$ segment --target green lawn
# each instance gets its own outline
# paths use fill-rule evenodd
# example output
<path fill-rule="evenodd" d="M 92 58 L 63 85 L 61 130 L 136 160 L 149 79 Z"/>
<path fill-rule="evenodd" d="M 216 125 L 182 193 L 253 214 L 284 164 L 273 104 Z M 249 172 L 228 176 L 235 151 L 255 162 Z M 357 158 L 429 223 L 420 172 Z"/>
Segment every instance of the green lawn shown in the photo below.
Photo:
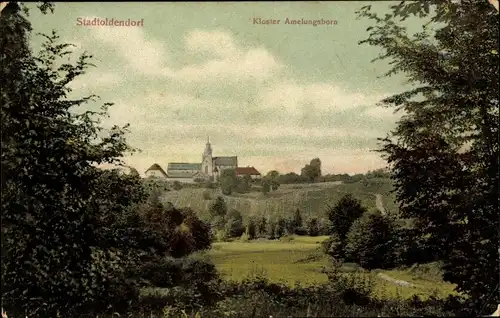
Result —
<path fill-rule="evenodd" d="M 327 276 L 321 270 L 329 266 L 330 260 L 319 251 L 320 242 L 328 237 L 295 237 L 290 241 L 273 241 L 233 242 L 215 243 L 209 254 L 224 278 L 231 280 L 240 281 L 248 277 L 263 275 L 272 281 L 285 283 L 293 286 L 297 281 L 302 285 L 309 285 L 327 282 Z M 399 270 L 366 272 L 374 279 L 375 285 L 374 294 L 382 298 L 394 298 L 399 297 L 408 298 L 415 294 L 425 299 L 432 295 L 444 297 L 453 292 L 453 285 L 444 282 L 434 275 L 425 276 L 411 269 L 397 269 Z M 381 278 L 376 274 L 380 272 L 397 280 L 405 280 L 414 286 L 398 286 Z M 346 270 L 353 265 L 346 264 Z"/>

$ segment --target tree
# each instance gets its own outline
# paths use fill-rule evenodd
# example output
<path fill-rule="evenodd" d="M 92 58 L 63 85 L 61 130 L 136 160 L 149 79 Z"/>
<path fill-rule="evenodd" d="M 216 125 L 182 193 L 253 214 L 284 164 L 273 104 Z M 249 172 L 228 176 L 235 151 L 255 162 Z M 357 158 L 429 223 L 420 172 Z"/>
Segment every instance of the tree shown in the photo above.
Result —
<path fill-rule="evenodd" d="M 250 217 L 248 221 L 248 223 L 246 227 L 246 232 L 250 240 L 255 239 L 257 235 L 257 223 L 254 217 Z"/>
<path fill-rule="evenodd" d="M 275 233 L 276 237 L 279 238 L 285 235 L 286 229 L 286 219 L 280 216 L 277 220 L 276 222 Z"/>
<path fill-rule="evenodd" d="M 303 222 L 300 210 L 297 208 L 294 214 L 294 223 L 295 227 L 301 227 L 303 226 Z"/>
<path fill-rule="evenodd" d="M 264 183 L 268 183 L 270 187 L 270 189 L 274 191 L 278 189 L 280 185 L 279 180 L 280 175 L 278 171 L 274 170 L 271 171 L 270 170 L 264 178 Z"/>
<path fill-rule="evenodd" d="M 2 306 L 16 317 L 27 312 L 36 316 L 54 317 L 58 314 L 65 317 L 78 317 L 83 312 L 91 312 L 119 298 L 117 284 L 131 291 L 125 283 L 125 268 L 131 262 L 128 249 L 114 229 L 125 211 L 146 198 L 138 176 L 104 171 L 95 167 L 101 163 L 120 164 L 120 157 L 132 150 L 125 141 L 126 127 L 114 127 L 106 132 L 99 125 L 98 118 L 106 114 L 109 103 L 104 104 L 100 112 L 74 111 L 95 97 L 90 96 L 72 100 L 68 98 L 68 84 L 87 70 L 89 55 L 83 54 L 75 66 L 61 60 L 68 52 L 68 45 L 60 44 L 55 33 L 45 37 L 45 41 L 36 57 L 27 45 L 32 26 L 22 13 L 23 4 L 10 2 L 0 16 L 0 84 L 2 91 L 0 97 L 2 137 L 1 201 L 2 245 Z M 53 7 L 46 3 L 40 6 L 44 13 Z"/>
<path fill-rule="evenodd" d="M 383 268 L 387 268 L 393 265 L 392 249 L 391 240 L 393 236 L 393 225 L 391 220 L 379 214 L 368 214 L 363 217 L 356 220 L 353 224 L 348 234 L 345 249 L 345 253 L 347 261 L 353 261 L 359 264 L 364 268 L 368 269 Z M 333 253 L 338 253 L 332 245 Z"/>
<path fill-rule="evenodd" d="M 173 189 L 176 190 L 181 190 L 183 188 L 182 184 L 178 181 L 174 181 L 173 184 Z"/>
<path fill-rule="evenodd" d="M 310 182 L 313 182 L 321 176 L 321 162 L 319 158 L 316 158 L 311 160 L 309 164 L 308 164 L 302 168 L 301 172 L 301 176 L 305 178 Z"/>
<path fill-rule="evenodd" d="M 265 195 L 269 193 L 271 187 L 269 182 L 268 181 L 264 181 L 262 185 L 262 193 Z"/>
<path fill-rule="evenodd" d="M 223 218 L 226 216 L 227 212 L 227 205 L 223 197 L 219 196 L 218 196 L 215 201 L 210 207 L 209 212 L 212 218 L 218 216 Z"/>
<path fill-rule="evenodd" d="M 353 222 L 363 215 L 367 210 L 361 205 L 360 201 L 354 198 L 351 194 L 347 194 L 340 199 L 335 206 L 327 208 L 327 217 L 331 224 L 330 234 L 334 233 L 338 235 L 339 239 L 344 243 L 347 234 Z"/>
<path fill-rule="evenodd" d="M 230 195 L 234 189 L 236 189 L 238 182 L 236 171 L 233 169 L 223 169 L 221 173 L 219 180 L 220 186 L 223 194 L 228 195 Z"/>
<path fill-rule="evenodd" d="M 311 236 L 318 236 L 319 234 L 319 226 L 318 219 L 314 217 L 311 218 L 307 220 L 307 227 L 308 235 Z"/>
<path fill-rule="evenodd" d="M 257 228 L 257 232 L 259 237 L 265 237 L 267 232 L 268 224 L 267 218 L 263 216 L 259 218 L 258 217 L 256 226 Z"/>
<path fill-rule="evenodd" d="M 414 218 L 419 236 L 427 238 L 426 243 L 440 250 L 444 263 L 444 278 L 457 285 L 457 291 L 468 294 L 471 307 L 471 315 L 481 315 L 491 312 L 500 299 L 497 282 L 491 279 L 500 271 L 498 249 L 500 221 L 498 217 L 499 165 L 498 125 L 500 121 L 498 109 L 499 82 L 498 45 L 498 12 L 486 1 L 463 0 L 458 2 L 438 1 L 403 3 L 391 7 L 393 12 L 383 19 L 371 12 L 369 7 L 364 7 L 358 14 L 374 21 L 375 25 L 369 28 L 370 36 L 363 43 L 382 48 L 385 53 L 377 59 L 390 59 L 393 66 L 387 75 L 404 73 L 414 85 L 410 90 L 382 100 L 385 105 L 404 110 L 405 114 L 394 131 L 382 141 L 381 151 L 390 163 L 402 217 Z M 411 15 L 418 15 L 429 20 L 422 32 L 410 37 L 405 29 L 394 21 Z"/>
<path fill-rule="evenodd" d="M 250 190 L 251 178 L 249 175 L 245 175 L 245 176 L 237 178 L 237 182 L 236 191 L 239 193 L 246 193 Z"/>
<path fill-rule="evenodd" d="M 236 210 L 232 209 L 227 215 L 226 226 L 225 225 L 226 234 L 230 237 L 238 237 L 242 235 L 245 231 L 245 228 L 243 224 L 243 220 L 240 212 Z"/>

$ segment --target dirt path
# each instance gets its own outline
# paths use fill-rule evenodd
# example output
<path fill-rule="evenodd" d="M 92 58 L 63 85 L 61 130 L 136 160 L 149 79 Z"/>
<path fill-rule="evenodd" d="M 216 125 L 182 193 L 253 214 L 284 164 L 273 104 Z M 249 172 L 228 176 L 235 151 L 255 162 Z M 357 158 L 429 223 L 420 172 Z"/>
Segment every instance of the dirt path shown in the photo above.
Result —
<path fill-rule="evenodd" d="M 382 215 L 386 215 L 386 211 L 383 205 L 382 195 L 380 194 L 375 194 L 376 200 L 376 208 L 380 211 Z"/>
<path fill-rule="evenodd" d="M 378 276 L 383 279 L 396 285 L 408 287 L 413 287 L 416 286 L 406 281 L 400 280 L 395 279 L 383 273 L 378 273 Z"/>

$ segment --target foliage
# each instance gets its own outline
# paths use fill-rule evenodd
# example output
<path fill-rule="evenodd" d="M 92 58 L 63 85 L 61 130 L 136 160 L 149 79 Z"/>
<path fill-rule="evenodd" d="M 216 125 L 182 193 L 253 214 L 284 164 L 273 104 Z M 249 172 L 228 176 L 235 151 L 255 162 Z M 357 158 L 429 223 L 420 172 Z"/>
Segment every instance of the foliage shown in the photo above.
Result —
<path fill-rule="evenodd" d="M 230 210 L 226 217 L 227 219 L 225 225 L 225 230 L 226 234 L 230 237 L 239 237 L 245 232 L 245 228 L 243 224 L 243 219 L 241 215 L 241 213 L 236 210 L 232 209 L 233 210 Z"/>
<path fill-rule="evenodd" d="M 237 178 L 237 182 L 236 191 L 239 193 L 247 193 L 250 189 L 252 181 L 251 177 L 248 175 L 244 175 L 243 177 L 239 177 Z"/>
<path fill-rule="evenodd" d="M 238 180 L 235 169 L 224 169 L 224 171 L 223 169 L 219 178 L 219 183 L 223 194 L 228 195 L 229 195 L 235 190 L 238 185 Z"/>
<path fill-rule="evenodd" d="M 217 216 L 221 217 L 225 217 L 227 213 L 227 205 L 223 197 L 219 196 L 218 196 L 215 201 L 210 207 L 209 212 L 211 217 L 215 217 Z"/>
<path fill-rule="evenodd" d="M 293 219 L 295 228 L 296 227 L 302 227 L 303 225 L 303 220 L 301 214 L 300 209 L 296 209 L 294 215 Z"/>
<path fill-rule="evenodd" d="M 385 52 L 377 59 L 391 59 L 393 67 L 387 75 L 405 73 L 414 86 L 407 91 L 384 99 L 384 104 L 403 110 L 405 114 L 395 131 L 382 141 L 382 150 L 392 168 L 397 197 L 403 217 L 415 218 L 416 228 L 422 237 L 427 236 L 427 243 L 441 251 L 441 257 L 445 262 L 445 279 L 457 284 L 457 290 L 469 294 L 472 306 L 470 314 L 479 315 L 490 312 L 500 300 L 497 281 L 490 279 L 500 271 L 498 246 L 500 221 L 498 217 L 499 169 L 498 122 L 499 68 L 498 57 L 498 14 L 488 2 L 464 1 L 435 1 L 404 3 L 392 6 L 392 12 L 384 19 L 371 12 L 367 6 L 358 13 L 374 21 L 375 25 L 369 28 L 370 37 L 361 42 L 382 48 Z M 432 21 L 424 26 L 423 31 L 411 37 L 405 28 L 396 23 L 397 18 L 404 19 L 415 14 Z"/>
<path fill-rule="evenodd" d="M 345 242 L 346 237 L 349 230 L 354 221 L 360 217 L 366 212 L 366 208 L 363 207 L 360 202 L 351 195 L 347 194 L 340 199 L 335 206 L 328 208 L 326 213 L 331 225 L 330 233 L 338 235 L 338 236 L 342 242 Z"/>
<path fill-rule="evenodd" d="M 257 236 L 257 226 L 255 218 L 251 217 L 251 219 L 250 217 L 246 226 L 246 230 L 245 232 L 247 236 L 250 240 L 255 239 Z"/>
<path fill-rule="evenodd" d="M 326 240 L 322 242 L 322 251 L 332 257 L 336 260 L 338 261 L 342 261 L 344 257 L 344 243 L 337 234 L 334 233 Z"/>
<path fill-rule="evenodd" d="M 304 166 L 301 171 L 301 176 L 306 179 L 309 181 L 307 182 L 313 182 L 318 179 L 321 175 L 321 162 L 319 158 L 315 158 L 310 161 L 310 163 Z"/>
<path fill-rule="evenodd" d="M 178 181 L 174 181 L 172 185 L 173 189 L 179 191 L 177 190 L 181 190 L 183 188 L 182 184 Z"/>
<path fill-rule="evenodd" d="M 318 236 L 320 233 L 319 223 L 317 218 L 315 217 L 313 217 L 307 220 L 307 226 L 306 224 L 308 235 L 311 236 Z"/>
<path fill-rule="evenodd" d="M 379 214 L 366 214 L 365 216 L 358 219 L 353 223 L 347 237 L 345 249 L 346 259 L 349 261 L 353 261 L 359 264 L 364 268 L 368 269 L 383 268 L 389 268 L 393 266 L 392 249 L 393 227 L 392 220 Z"/>
<path fill-rule="evenodd" d="M 264 187 L 268 188 L 267 187 L 266 184 L 268 185 L 270 190 L 275 191 L 279 188 L 280 184 L 279 181 L 279 177 L 280 175 L 278 171 L 275 170 L 269 171 L 263 179 L 262 183 L 263 187 L 263 192 L 266 193 L 270 191 L 265 190 Z"/>
<path fill-rule="evenodd" d="M 270 183 L 266 180 L 263 180 L 262 185 L 262 190 L 261 190 L 264 195 L 268 194 L 270 191 L 271 187 Z"/>
<path fill-rule="evenodd" d="M 2 298 L 4 307 L 15 315 L 27 312 L 41 316 L 56 316 L 73 317 L 84 311 L 101 309 L 126 295 L 123 305 L 134 298 L 134 286 L 128 284 L 124 268 L 131 262 L 130 251 L 119 244 L 115 224 L 123 209 L 144 199 L 140 179 L 135 175 L 128 176 L 95 168 L 101 163 L 120 164 L 119 158 L 131 150 L 125 142 L 126 127 L 114 127 L 106 132 L 99 125 L 99 118 L 106 114 L 109 103 L 104 104 L 100 112 L 76 110 L 96 97 L 92 96 L 71 100 L 67 96 L 70 91 L 68 84 L 84 73 L 88 66 L 89 55 L 82 55 L 76 64 L 61 63 L 62 58 L 69 54 L 68 45 L 59 44 L 56 33 L 47 36 L 39 54 L 34 57 L 27 43 L 32 28 L 21 12 L 23 5 L 10 2 L 0 18 L 1 80 L 2 172 L 1 185 L 2 229 Z M 53 7 L 42 4 L 42 12 Z"/>
<path fill-rule="evenodd" d="M 203 199 L 206 200 L 211 200 L 211 195 L 209 191 L 204 191 L 203 194 Z"/>

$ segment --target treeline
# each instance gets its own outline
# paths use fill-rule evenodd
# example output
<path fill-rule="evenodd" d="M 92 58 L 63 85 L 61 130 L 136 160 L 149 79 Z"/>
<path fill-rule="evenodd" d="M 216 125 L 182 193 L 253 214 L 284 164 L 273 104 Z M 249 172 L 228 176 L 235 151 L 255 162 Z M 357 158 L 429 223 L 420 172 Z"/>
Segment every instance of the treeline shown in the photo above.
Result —
<path fill-rule="evenodd" d="M 311 236 L 328 235 L 330 232 L 330 226 L 327 219 L 314 217 L 305 219 L 304 220 L 299 209 L 296 210 L 288 216 L 279 216 L 271 218 L 263 215 L 259 216 L 254 215 L 250 216 L 244 221 L 240 212 L 234 209 L 228 209 L 224 198 L 219 196 L 210 207 L 209 212 L 210 217 L 208 221 L 211 225 L 216 241 L 225 241 L 229 239 L 239 238 L 244 241 L 261 238 L 270 239 L 278 239 L 285 236 L 296 235 L 307 235 Z"/>

